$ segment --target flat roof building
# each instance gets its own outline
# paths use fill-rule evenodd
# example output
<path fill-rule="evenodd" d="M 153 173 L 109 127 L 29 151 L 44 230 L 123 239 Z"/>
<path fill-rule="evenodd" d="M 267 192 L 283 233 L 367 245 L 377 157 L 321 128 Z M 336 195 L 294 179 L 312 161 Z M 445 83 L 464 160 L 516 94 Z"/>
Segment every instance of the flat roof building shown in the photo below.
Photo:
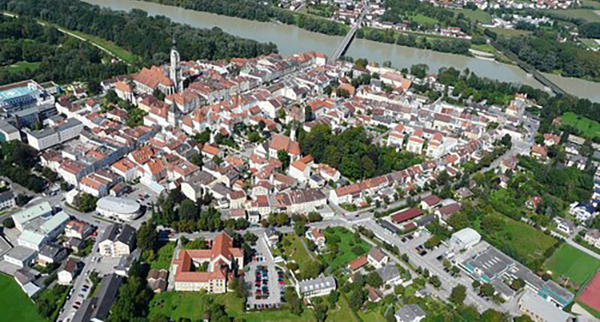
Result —
<path fill-rule="evenodd" d="M 520 299 L 518 303 L 518 308 L 520 312 L 529 316 L 534 322 L 565 322 L 570 321 L 570 315 L 558 308 L 554 305 L 537 296 L 533 293 L 527 290 Z"/>
<path fill-rule="evenodd" d="M 98 200 L 96 207 L 96 211 L 101 215 L 107 217 L 113 217 L 128 221 L 133 220 L 138 217 L 141 213 L 141 209 L 140 204 L 133 200 L 122 198 L 110 196 L 106 196 Z"/>
<path fill-rule="evenodd" d="M 454 250 L 458 250 L 458 251 L 470 248 L 475 245 L 481 241 L 481 235 L 471 228 L 466 228 L 454 233 L 451 237 L 449 243 Z"/>

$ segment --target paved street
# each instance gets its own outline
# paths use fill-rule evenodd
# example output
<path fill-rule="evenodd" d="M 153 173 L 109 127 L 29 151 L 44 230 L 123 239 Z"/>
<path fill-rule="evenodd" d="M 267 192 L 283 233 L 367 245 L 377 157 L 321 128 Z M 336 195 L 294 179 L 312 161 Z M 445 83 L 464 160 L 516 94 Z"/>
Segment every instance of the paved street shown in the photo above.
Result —
<path fill-rule="evenodd" d="M 466 286 L 467 290 L 467 298 L 465 302 L 474 305 L 482 312 L 489 308 L 505 311 L 509 308 L 505 304 L 501 307 L 478 296 L 473 290 L 471 286 L 472 280 L 463 274 L 459 277 L 453 277 L 448 273 L 444 271 L 443 265 L 435 258 L 445 251 L 439 249 L 429 253 L 421 257 L 415 249 L 416 246 L 421 245 L 430 237 L 427 233 L 415 238 L 409 242 L 403 243 L 400 237 L 389 232 L 372 220 L 364 222 L 362 225 L 373 232 L 383 240 L 397 247 L 401 253 L 406 253 L 409 258 L 409 262 L 416 267 L 420 267 L 428 269 L 430 273 L 439 277 L 442 283 L 442 287 L 435 292 L 443 299 L 447 299 L 453 287 L 459 284 Z"/>

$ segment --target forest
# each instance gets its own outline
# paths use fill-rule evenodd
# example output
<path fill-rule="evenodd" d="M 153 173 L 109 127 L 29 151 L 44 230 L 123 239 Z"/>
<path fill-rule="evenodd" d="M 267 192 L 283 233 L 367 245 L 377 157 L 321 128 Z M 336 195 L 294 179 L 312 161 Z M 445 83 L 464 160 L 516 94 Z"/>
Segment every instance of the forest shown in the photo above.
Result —
<path fill-rule="evenodd" d="M 429 39 L 425 37 L 419 37 L 412 34 L 403 34 L 395 32 L 391 30 L 371 29 L 362 28 L 358 30 L 356 37 L 359 38 L 363 38 L 374 41 L 400 45 L 404 46 L 437 51 L 441 52 L 465 55 L 470 55 L 469 50 L 471 46 L 471 41 L 464 39 L 443 38 Z"/>
<path fill-rule="evenodd" d="M 139 10 L 133 10 L 129 13 L 113 11 L 95 6 L 76 0 L 24 0 L 18 1 L 0 0 L 0 10 L 5 10 L 22 16 L 26 16 L 56 24 L 68 29 L 81 32 L 108 40 L 125 49 L 141 57 L 144 64 L 161 64 L 167 61 L 172 44 L 172 38 L 176 36 L 178 49 L 183 60 L 212 59 L 225 59 L 233 57 L 253 57 L 277 51 L 276 46 L 272 43 L 264 44 L 251 40 L 244 39 L 230 35 L 217 28 L 210 29 L 199 29 L 176 23 L 165 17 L 149 17 L 146 12 Z"/>
<path fill-rule="evenodd" d="M 52 80 L 58 82 L 85 81 L 89 83 L 93 81 L 97 84 L 100 80 L 127 73 L 127 67 L 123 62 L 113 63 L 103 63 L 104 54 L 97 48 L 88 43 L 63 34 L 54 27 L 43 26 L 30 18 L 17 19 L 4 16 L 0 16 L 0 65 L 0 84 L 5 84 L 27 79 L 34 79 L 40 82 Z M 31 63 L 38 63 L 36 68 L 22 68 L 12 69 L 8 66 L 24 62 Z"/>
<path fill-rule="evenodd" d="M 238 0 L 234 1 L 228 0 L 144 0 L 146 1 L 155 2 L 167 5 L 183 7 L 189 9 L 245 19 L 265 22 L 275 20 L 283 23 L 296 25 L 301 28 L 314 32 L 330 35 L 345 35 L 347 32 L 347 26 L 330 20 L 312 17 L 308 15 L 296 13 L 261 3 L 255 0 Z"/>
<path fill-rule="evenodd" d="M 583 78 L 595 81 L 600 81 L 600 55 L 592 51 L 589 51 L 571 42 L 558 42 L 553 33 L 546 33 L 542 31 L 536 31 L 534 35 L 509 38 L 499 38 L 498 43 L 517 55 L 521 59 L 534 67 L 539 71 L 552 73 L 559 72 L 561 76 Z"/>
<path fill-rule="evenodd" d="M 338 134 L 333 133 L 328 126 L 321 124 L 316 126 L 308 133 L 299 131 L 299 140 L 304 155 L 312 155 L 317 163 L 325 163 L 339 170 L 342 175 L 353 180 L 373 177 L 404 169 L 415 164 L 421 163 L 422 159 L 413 154 L 405 152 L 398 152 L 390 147 L 384 147 L 372 144 L 364 127 L 352 127 Z"/>

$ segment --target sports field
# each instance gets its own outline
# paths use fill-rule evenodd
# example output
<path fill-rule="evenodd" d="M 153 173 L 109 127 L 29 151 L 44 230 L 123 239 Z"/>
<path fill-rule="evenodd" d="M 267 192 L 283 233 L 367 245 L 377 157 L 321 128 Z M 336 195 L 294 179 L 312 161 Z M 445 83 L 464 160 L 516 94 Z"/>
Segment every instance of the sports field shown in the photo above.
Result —
<path fill-rule="evenodd" d="M 0 308 L 1 316 L 0 320 L 5 321 L 33 322 L 46 321 L 38 315 L 36 306 L 34 304 L 20 288 L 13 278 L 4 274 L 0 274 Z"/>
<path fill-rule="evenodd" d="M 600 262 L 593 257 L 568 244 L 564 244 L 544 263 L 544 268 L 553 272 L 555 278 L 559 278 L 560 276 L 564 276 L 568 278 L 572 281 L 581 286 L 590 280 L 595 273 L 600 267 Z"/>

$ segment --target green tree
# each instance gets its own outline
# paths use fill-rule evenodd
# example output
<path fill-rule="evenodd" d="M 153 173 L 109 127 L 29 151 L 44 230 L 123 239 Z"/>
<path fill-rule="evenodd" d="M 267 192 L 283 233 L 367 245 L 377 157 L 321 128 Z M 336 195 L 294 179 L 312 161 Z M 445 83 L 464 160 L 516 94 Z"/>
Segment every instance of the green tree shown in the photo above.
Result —
<path fill-rule="evenodd" d="M 278 160 L 282 163 L 282 167 L 284 171 L 289 167 L 290 163 L 290 157 L 287 151 L 283 150 L 279 150 L 277 154 Z"/>
<path fill-rule="evenodd" d="M 371 286 L 375 288 L 379 288 L 383 283 L 383 281 L 381 277 L 377 272 L 373 271 L 368 274 L 366 278 L 366 283 Z"/>
<path fill-rule="evenodd" d="M 156 250 L 158 246 L 158 234 L 155 227 L 153 223 L 149 222 L 144 222 L 140 227 L 137 233 L 136 237 L 137 245 L 142 251 L 152 250 Z"/>
<path fill-rule="evenodd" d="M 459 284 L 452 289 L 450 297 L 450 301 L 455 304 L 461 306 L 463 303 L 466 298 L 466 287 L 463 285 Z"/>

